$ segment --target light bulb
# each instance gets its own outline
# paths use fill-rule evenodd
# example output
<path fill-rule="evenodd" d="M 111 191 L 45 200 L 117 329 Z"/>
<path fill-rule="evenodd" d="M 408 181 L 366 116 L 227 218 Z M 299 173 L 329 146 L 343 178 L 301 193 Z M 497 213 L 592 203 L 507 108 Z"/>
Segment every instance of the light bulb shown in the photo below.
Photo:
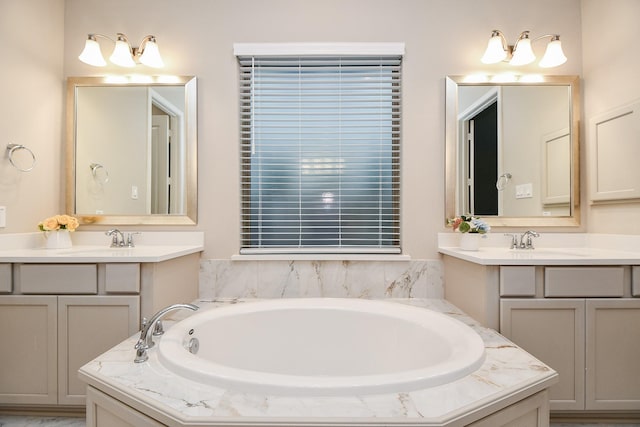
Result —
<path fill-rule="evenodd" d="M 534 61 L 536 57 L 532 50 L 531 41 L 527 34 L 523 34 L 514 47 L 513 56 L 509 63 L 514 66 L 525 65 L 530 63 Z"/>
<path fill-rule="evenodd" d="M 496 31 L 494 31 L 488 43 L 487 48 L 481 60 L 484 64 L 490 64 L 497 63 L 504 60 L 507 56 L 507 53 L 504 48 L 502 36 Z"/>
<path fill-rule="evenodd" d="M 547 46 L 545 53 L 539 64 L 540 67 L 548 68 L 553 67 L 559 66 L 567 61 L 567 59 L 563 52 L 562 48 L 561 43 L 558 36 L 554 36 Z"/>
<path fill-rule="evenodd" d="M 149 37 L 143 47 L 143 51 L 139 59 L 141 63 L 147 66 L 155 68 L 161 68 L 165 66 L 159 52 L 155 37 L 151 36 L 147 36 Z"/>
<path fill-rule="evenodd" d="M 93 66 L 105 66 L 106 62 L 101 52 L 100 46 L 93 35 L 89 35 L 85 43 L 85 46 L 82 52 L 78 58 L 83 62 Z"/>
<path fill-rule="evenodd" d="M 126 38 L 122 34 L 118 34 L 117 40 L 115 43 L 115 47 L 113 52 L 109 59 L 113 63 L 120 66 L 125 67 L 135 67 L 135 62 L 133 59 L 130 46 Z"/>

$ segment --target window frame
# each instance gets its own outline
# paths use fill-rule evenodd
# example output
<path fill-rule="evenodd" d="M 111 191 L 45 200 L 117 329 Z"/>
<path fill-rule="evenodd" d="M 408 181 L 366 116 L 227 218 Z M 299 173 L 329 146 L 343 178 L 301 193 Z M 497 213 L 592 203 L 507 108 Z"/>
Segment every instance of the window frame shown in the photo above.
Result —
<path fill-rule="evenodd" d="M 238 59 L 250 57 L 272 57 L 276 58 L 291 57 L 377 57 L 386 57 L 397 56 L 401 65 L 404 55 L 404 43 L 257 43 L 234 44 L 234 53 Z M 376 247 L 372 246 L 314 246 L 310 247 L 290 246 L 285 247 L 277 246 L 256 247 L 245 244 L 245 236 L 246 230 L 244 209 L 242 205 L 246 200 L 246 190 L 241 187 L 241 231 L 240 254 L 245 255 L 272 254 L 372 254 L 394 255 L 402 253 L 401 244 L 402 239 L 400 224 L 401 213 L 400 195 L 401 191 L 400 180 L 401 169 L 400 152 L 401 138 L 399 134 L 396 142 L 391 142 L 397 144 L 397 159 L 392 161 L 396 166 L 392 183 L 397 183 L 397 206 L 394 210 L 394 226 L 397 227 L 396 243 L 392 245 Z M 242 155 L 244 145 L 243 140 L 243 108 L 245 104 L 240 93 L 240 107 L 241 173 L 246 170 L 245 160 Z M 401 88 L 397 88 L 396 92 L 399 100 L 401 100 Z M 245 178 L 241 178 L 241 185 L 245 186 Z M 401 121 L 402 114 L 400 105 L 399 120 Z M 400 131 L 400 124 L 398 124 L 398 134 Z"/>

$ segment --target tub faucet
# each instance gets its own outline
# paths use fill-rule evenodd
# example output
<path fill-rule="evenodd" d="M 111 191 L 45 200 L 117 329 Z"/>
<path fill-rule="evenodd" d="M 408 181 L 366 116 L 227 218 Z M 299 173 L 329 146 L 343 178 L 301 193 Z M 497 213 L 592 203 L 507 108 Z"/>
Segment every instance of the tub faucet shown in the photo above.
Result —
<path fill-rule="evenodd" d="M 136 349 L 136 355 L 134 362 L 138 363 L 145 362 L 148 358 L 147 350 L 155 345 L 152 338 L 153 334 L 158 335 L 162 334 L 162 329 L 160 321 L 164 315 L 170 312 L 181 309 L 187 309 L 195 311 L 199 309 L 198 306 L 191 304 L 174 304 L 159 310 L 148 322 L 144 318 L 140 336 L 134 348 Z M 151 332 L 156 330 L 156 325 L 160 325 L 157 333 Z"/>

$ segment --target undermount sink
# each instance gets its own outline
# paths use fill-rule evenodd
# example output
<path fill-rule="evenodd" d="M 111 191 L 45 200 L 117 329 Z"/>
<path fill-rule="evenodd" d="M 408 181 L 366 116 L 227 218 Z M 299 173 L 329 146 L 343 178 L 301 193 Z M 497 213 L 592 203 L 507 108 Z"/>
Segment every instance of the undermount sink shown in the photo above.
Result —
<path fill-rule="evenodd" d="M 589 255 L 589 250 L 582 248 L 538 248 L 534 249 L 510 249 L 511 253 L 521 254 L 533 257 L 540 256 L 563 256 L 580 257 L 584 257 Z"/>
<path fill-rule="evenodd" d="M 134 248 L 126 247 L 116 247 L 112 248 L 108 247 L 100 248 L 80 248 L 74 248 L 62 250 L 57 250 L 57 255 L 66 256 L 121 256 L 130 255 Z"/>

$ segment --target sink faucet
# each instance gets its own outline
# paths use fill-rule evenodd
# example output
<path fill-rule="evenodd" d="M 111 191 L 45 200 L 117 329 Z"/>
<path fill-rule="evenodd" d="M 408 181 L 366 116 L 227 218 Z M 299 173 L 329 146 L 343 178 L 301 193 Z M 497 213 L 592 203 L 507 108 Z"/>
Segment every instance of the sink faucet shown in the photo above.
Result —
<path fill-rule="evenodd" d="M 147 350 L 155 345 L 152 338 L 153 335 L 161 335 L 163 332 L 161 326 L 157 328 L 158 332 L 155 332 L 156 328 L 156 325 L 161 325 L 160 320 L 164 315 L 170 312 L 181 309 L 187 309 L 195 311 L 199 309 L 198 306 L 191 304 L 173 304 L 158 311 L 148 322 L 144 318 L 140 336 L 134 348 L 136 349 L 136 356 L 134 360 L 135 363 L 140 363 L 145 362 L 148 358 Z"/>
<path fill-rule="evenodd" d="M 135 247 L 133 239 L 133 235 L 140 234 L 140 232 L 136 232 L 126 233 L 126 238 L 124 233 L 117 229 L 112 229 L 104 233 L 108 236 L 112 236 L 112 239 L 110 247 L 127 247 L 131 248 Z"/>
<path fill-rule="evenodd" d="M 533 243 L 532 241 L 532 237 L 538 237 L 541 235 L 533 230 L 529 230 L 524 232 L 520 238 L 520 248 L 523 249 L 534 249 Z"/>
<path fill-rule="evenodd" d="M 533 243 L 532 241 L 532 237 L 539 237 L 540 235 L 539 233 L 532 230 L 526 230 L 519 238 L 517 234 L 510 234 L 506 233 L 505 236 L 511 237 L 510 249 L 534 249 Z"/>
<path fill-rule="evenodd" d="M 125 239 L 124 235 L 120 230 L 116 229 L 112 229 L 105 232 L 105 235 L 110 236 L 112 236 L 112 241 L 110 246 L 113 247 L 121 247 L 125 246 Z"/>

